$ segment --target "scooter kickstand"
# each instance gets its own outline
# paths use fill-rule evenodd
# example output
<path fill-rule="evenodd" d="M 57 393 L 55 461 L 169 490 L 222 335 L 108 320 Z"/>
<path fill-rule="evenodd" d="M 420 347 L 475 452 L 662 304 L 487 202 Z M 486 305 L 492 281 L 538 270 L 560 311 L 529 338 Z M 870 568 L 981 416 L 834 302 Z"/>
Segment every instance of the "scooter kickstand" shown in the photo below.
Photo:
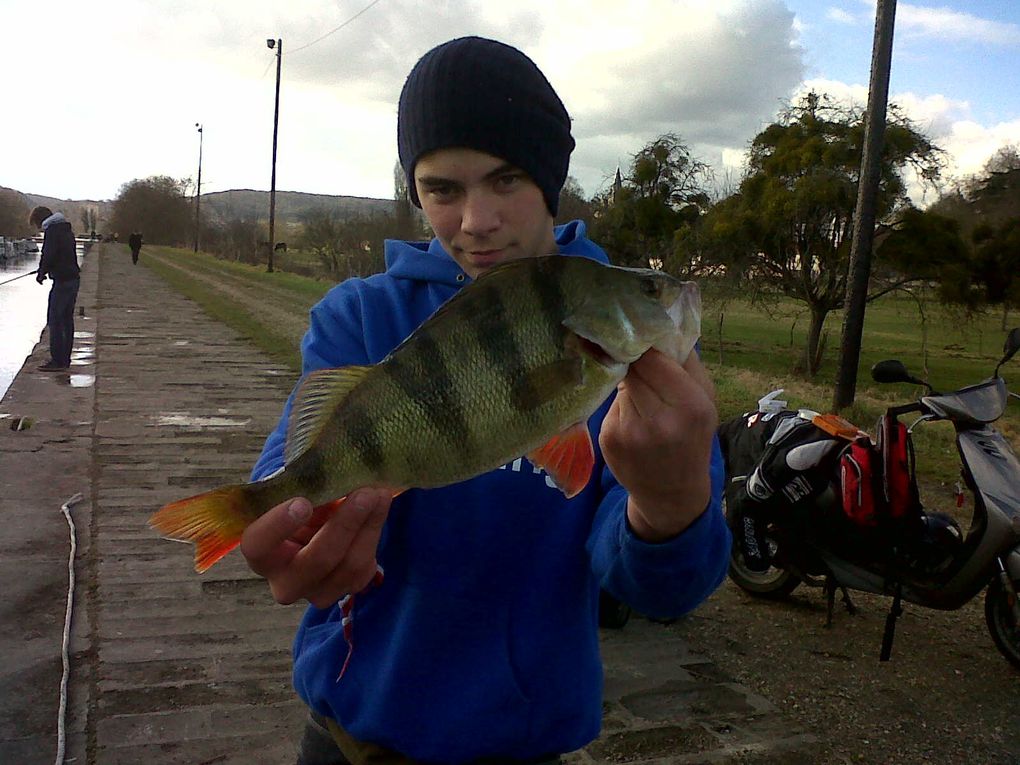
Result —
<path fill-rule="evenodd" d="M 852 616 L 857 614 L 858 610 L 857 608 L 851 599 L 849 592 L 845 586 L 839 585 L 842 592 L 842 599 L 848 614 Z"/>
<path fill-rule="evenodd" d="M 897 618 L 904 612 L 901 606 L 901 586 L 897 582 L 891 607 L 886 619 L 880 655 L 880 661 L 883 662 L 889 661 L 893 643 Z"/>
<path fill-rule="evenodd" d="M 831 628 L 833 620 L 834 603 L 837 584 L 834 578 L 831 574 L 827 574 L 825 578 L 824 589 L 826 594 L 827 610 L 826 628 Z"/>

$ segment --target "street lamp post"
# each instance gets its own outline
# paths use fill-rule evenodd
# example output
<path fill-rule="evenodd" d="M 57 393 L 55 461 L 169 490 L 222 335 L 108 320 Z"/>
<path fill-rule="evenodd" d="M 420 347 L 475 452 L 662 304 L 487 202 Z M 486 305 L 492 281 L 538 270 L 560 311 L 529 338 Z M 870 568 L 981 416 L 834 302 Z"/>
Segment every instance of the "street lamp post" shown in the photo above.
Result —
<path fill-rule="evenodd" d="M 202 159 L 203 131 L 203 126 L 199 123 L 195 123 L 200 140 L 199 160 L 198 165 L 197 188 L 195 210 L 194 252 L 197 253 L 199 249 L 200 229 L 200 211 L 201 189 Z"/>
<path fill-rule="evenodd" d="M 267 272 L 272 273 L 274 269 L 273 264 L 275 245 L 275 203 L 277 147 L 280 89 L 282 54 L 282 39 L 267 39 L 267 45 L 269 49 L 276 49 L 276 74 L 272 161 L 269 228 L 269 248 L 267 268 Z"/>

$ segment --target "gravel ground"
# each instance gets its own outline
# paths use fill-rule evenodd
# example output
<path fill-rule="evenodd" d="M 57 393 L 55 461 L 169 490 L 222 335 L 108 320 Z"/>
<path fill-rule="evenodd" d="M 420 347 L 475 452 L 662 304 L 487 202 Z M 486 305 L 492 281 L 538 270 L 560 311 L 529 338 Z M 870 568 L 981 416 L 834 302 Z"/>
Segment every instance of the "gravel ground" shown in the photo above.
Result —
<path fill-rule="evenodd" d="M 821 589 L 802 585 L 784 602 L 771 602 L 751 597 L 728 580 L 712 598 L 693 614 L 669 627 L 682 633 L 694 649 L 709 655 L 723 671 L 767 698 L 795 723 L 816 735 L 822 743 L 822 763 L 866 763 L 899 764 L 930 763 L 1020 765 L 1020 673 L 998 653 L 985 626 L 982 595 L 958 611 L 942 612 L 907 604 L 898 622 L 891 660 L 885 664 L 877 660 L 890 599 L 859 593 L 851 595 L 859 613 L 851 617 L 837 599 L 832 628 L 826 628 L 826 601 Z"/>

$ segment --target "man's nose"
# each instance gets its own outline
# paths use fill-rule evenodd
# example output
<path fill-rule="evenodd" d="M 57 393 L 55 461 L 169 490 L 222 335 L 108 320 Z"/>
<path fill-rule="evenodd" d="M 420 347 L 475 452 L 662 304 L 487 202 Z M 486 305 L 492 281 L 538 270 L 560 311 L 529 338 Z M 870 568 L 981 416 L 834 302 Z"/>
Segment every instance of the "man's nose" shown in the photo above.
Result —
<path fill-rule="evenodd" d="M 466 196 L 461 225 L 462 230 L 466 233 L 476 236 L 481 236 L 491 233 L 499 227 L 501 216 L 498 201 L 494 195 L 482 190 L 471 190 Z"/>

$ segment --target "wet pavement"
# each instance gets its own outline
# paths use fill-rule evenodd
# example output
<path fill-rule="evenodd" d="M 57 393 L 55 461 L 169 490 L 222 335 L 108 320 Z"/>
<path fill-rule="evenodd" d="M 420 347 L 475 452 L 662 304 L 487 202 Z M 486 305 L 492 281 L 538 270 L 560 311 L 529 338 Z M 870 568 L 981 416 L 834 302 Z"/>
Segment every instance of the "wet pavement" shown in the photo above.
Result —
<path fill-rule="evenodd" d="M 36 372 L 46 357 L 44 336 L 0 404 L 0 512 L 4 517 L 0 561 L 6 596 L 0 602 L 0 650 L 7 659 L 0 670 L 0 763 L 52 763 L 57 749 L 70 531 L 60 507 L 78 492 L 84 498 L 70 508 L 77 544 L 66 719 L 66 762 L 108 765 L 135 763 L 291 763 L 305 712 L 290 688 L 290 640 L 302 608 L 278 606 L 236 553 L 200 577 L 192 569 L 191 548 L 157 539 L 145 524 L 150 513 L 165 502 L 233 480 L 244 480 L 294 378 L 142 266 L 132 267 L 126 246 L 104 246 L 85 259 L 76 328 L 76 355 L 68 374 Z M 668 628 L 635 617 L 623 630 L 603 632 L 606 673 L 604 735 L 567 759 L 574 763 L 811 763 L 812 737 L 794 728 L 768 701 L 733 681 Z"/>

